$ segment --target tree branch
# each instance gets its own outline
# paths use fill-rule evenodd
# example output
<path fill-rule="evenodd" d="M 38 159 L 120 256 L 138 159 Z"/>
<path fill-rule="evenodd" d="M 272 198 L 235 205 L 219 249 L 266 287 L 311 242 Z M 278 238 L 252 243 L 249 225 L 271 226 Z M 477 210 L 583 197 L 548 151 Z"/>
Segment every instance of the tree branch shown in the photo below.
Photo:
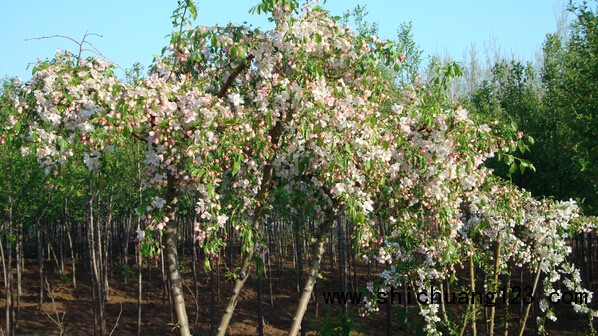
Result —
<path fill-rule="evenodd" d="M 233 71 L 226 80 L 223 85 L 220 89 L 217 95 L 218 98 L 222 98 L 225 96 L 226 92 L 238 75 L 246 68 L 247 68 L 250 63 L 254 58 L 254 55 L 250 55 L 246 58 L 246 62 L 239 64 Z"/>
<path fill-rule="evenodd" d="M 79 47 L 77 58 L 77 64 L 78 66 L 84 51 L 88 51 L 104 59 L 117 67 L 123 69 L 119 65 L 104 55 L 91 43 L 87 41 L 87 37 L 92 36 L 103 37 L 102 35 L 95 33 L 90 33 L 86 32 L 81 41 L 79 41 L 71 37 L 63 35 L 54 35 L 38 37 L 24 39 L 26 41 L 41 40 L 45 39 L 60 38 L 69 40 L 74 43 Z M 84 48 L 84 44 L 90 45 L 91 49 Z"/>
<path fill-rule="evenodd" d="M 147 139 L 143 138 L 142 136 L 135 132 L 131 132 L 132 135 L 139 140 L 143 142 L 148 142 Z"/>

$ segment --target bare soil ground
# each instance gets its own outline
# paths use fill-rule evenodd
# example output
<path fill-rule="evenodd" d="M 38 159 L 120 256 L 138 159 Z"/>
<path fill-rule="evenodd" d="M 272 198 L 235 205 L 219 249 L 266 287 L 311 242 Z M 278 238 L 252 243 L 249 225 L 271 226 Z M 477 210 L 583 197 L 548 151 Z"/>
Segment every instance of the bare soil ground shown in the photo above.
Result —
<path fill-rule="evenodd" d="M 20 304 L 18 335 L 59 335 L 59 328 L 49 317 L 56 319 L 56 314 L 64 314 L 65 335 L 93 335 L 93 316 L 91 304 L 91 289 L 89 285 L 89 276 L 84 273 L 82 266 L 77 269 L 79 273 L 76 290 L 69 279 L 59 277 L 51 262 L 45 262 L 46 275 L 51 288 L 56 295 L 54 305 L 47 296 L 40 311 L 38 307 L 39 278 L 36 260 L 27 260 L 22 286 L 23 294 Z M 296 283 L 296 277 L 292 263 L 285 266 L 280 278 L 273 267 L 272 274 L 273 298 L 274 306 L 270 305 L 269 285 L 267 277 L 263 282 L 265 335 L 285 335 L 294 315 L 299 296 Z M 172 323 L 174 317 L 169 308 L 168 297 L 164 295 L 160 268 L 152 265 L 150 280 L 147 269 L 143 267 L 142 335 L 177 335 L 177 327 Z M 106 317 L 107 335 L 135 335 L 137 319 L 137 283 L 136 274 L 127 280 L 115 273 L 110 280 L 110 298 L 106 305 Z M 197 335 L 210 335 L 210 298 L 209 275 L 199 271 L 199 290 L 197 317 L 196 321 L 196 305 L 192 295 L 193 285 L 190 261 L 185 259 L 182 269 L 186 286 L 185 291 L 189 321 L 192 327 L 197 323 Z M 314 335 L 323 329 L 323 322 L 340 317 L 341 305 L 325 304 L 322 291 L 341 291 L 337 273 L 331 273 L 329 265 L 323 264 L 323 278 L 319 286 L 318 304 L 311 302 L 304 320 L 304 325 L 308 335 Z M 250 277 L 244 288 L 227 334 L 232 335 L 257 335 L 257 284 L 254 277 Z M 557 308 L 559 318 L 558 323 L 548 323 L 549 335 L 586 335 L 588 321 L 587 317 L 575 314 L 570 306 L 560 304 Z M 368 317 L 358 317 L 356 306 L 349 305 L 348 314 L 358 331 L 355 335 L 385 335 L 387 314 L 385 307 Z M 403 305 L 392 306 L 392 335 L 421 335 L 421 324 L 416 305 L 410 306 L 408 324 L 403 324 Z M 225 277 L 226 269 L 222 264 L 219 278 L 220 294 L 216 301 L 216 324 L 223 311 L 229 291 L 229 283 Z M 358 285 L 363 286 L 367 279 L 367 268 L 362 264 L 358 269 Z M 450 315 L 463 315 L 466 306 L 453 305 L 448 308 Z M 513 308 L 511 324 L 515 328 L 519 311 Z M 4 292 L 0 304 L 2 315 L 0 325 L 4 326 Z M 533 321 L 531 317 L 527 325 L 532 326 Z M 535 334 L 530 327 L 529 335 Z M 371 274 L 376 274 L 374 267 Z"/>

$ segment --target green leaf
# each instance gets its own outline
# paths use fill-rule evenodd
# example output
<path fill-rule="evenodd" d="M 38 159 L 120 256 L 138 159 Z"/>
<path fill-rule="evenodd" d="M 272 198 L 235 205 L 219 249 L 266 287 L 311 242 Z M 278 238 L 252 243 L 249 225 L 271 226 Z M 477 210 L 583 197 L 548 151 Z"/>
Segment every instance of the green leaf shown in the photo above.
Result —
<path fill-rule="evenodd" d="M 241 164 L 243 157 L 244 156 L 240 153 L 235 156 L 234 163 L 232 169 L 232 175 L 235 176 L 238 172 L 240 169 Z"/>
<path fill-rule="evenodd" d="M 307 133 L 306 134 L 307 126 L 307 121 L 305 120 L 303 120 L 301 124 L 301 132 L 302 132 L 305 137 Z"/>
<path fill-rule="evenodd" d="M 244 58 L 246 58 L 246 54 L 247 52 L 245 48 L 241 47 L 237 48 L 239 49 L 239 57 Z"/>
<path fill-rule="evenodd" d="M 22 123 L 20 119 L 19 120 L 16 124 L 15 123 L 14 129 L 16 133 L 20 133 L 22 127 Z"/>
<path fill-rule="evenodd" d="M 306 168 L 307 168 L 310 161 L 310 159 L 308 156 L 304 156 L 299 162 L 298 169 L 299 167 L 299 172 L 301 173 L 305 172 Z"/>
<path fill-rule="evenodd" d="M 140 215 L 141 214 L 145 213 L 146 208 L 146 204 L 143 203 L 141 204 L 137 207 L 137 211 Z"/>
<path fill-rule="evenodd" d="M 514 161 L 510 166 L 508 173 L 508 175 L 512 175 L 517 169 L 517 165 Z"/>
<path fill-rule="evenodd" d="M 534 172 L 536 172 L 536 169 L 534 165 L 530 163 L 529 165 L 529 169 Z"/>
<path fill-rule="evenodd" d="M 349 154 L 351 154 L 352 153 L 350 145 L 347 142 L 344 147 L 345 151 Z"/>
<path fill-rule="evenodd" d="M 195 20 L 197 17 L 197 9 L 195 4 L 193 0 L 187 0 L 186 3 L 187 7 L 192 19 Z"/>
<path fill-rule="evenodd" d="M 529 136 L 528 137 L 528 142 L 532 145 L 534 145 L 535 141 L 533 137 Z"/>
<path fill-rule="evenodd" d="M 208 196 L 213 199 L 214 197 L 215 199 L 214 186 L 214 185 L 209 183 L 206 186 Z"/>
<path fill-rule="evenodd" d="M 67 148 L 68 147 L 68 143 L 63 137 L 59 137 L 58 142 L 58 144 L 61 150 L 63 150 Z"/>

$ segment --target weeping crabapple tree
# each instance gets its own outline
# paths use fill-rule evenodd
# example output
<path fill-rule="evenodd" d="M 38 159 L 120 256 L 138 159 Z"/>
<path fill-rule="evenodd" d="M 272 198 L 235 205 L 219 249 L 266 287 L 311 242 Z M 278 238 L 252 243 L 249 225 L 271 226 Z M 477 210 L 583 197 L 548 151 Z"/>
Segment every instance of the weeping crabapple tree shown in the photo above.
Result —
<path fill-rule="evenodd" d="M 395 102 L 394 84 L 386 69 L 400 66 L 400 52 L 389 42 L 353 33 L 323 10 L 306 5 L 299 16 L 297 1 L 264 2 L 253 9 L 270 13 L 275 28 L 265 31 L 239 26 L 185 28 L 197 14 L 192 1 L 181 1 L 173 17 L 178 30 L 146 77 L 127 84 L 114 76 L 113 66 L 97 58 L 81 59 L 67 52 L 59 52 L 53 60 L 38 63 L 31 81 L 21 86 L 14 100 L 13 132 L 24 154 L 34 154 L 48 174 L 56 174 L 67 160 L 81 160 L 93 175 L 102 168 L 102 159 L 125 141 L 138 141 L 146 146 L 144 188 L 154 195 L 142 208 L 150 230 L 162 230 L 174 306 L 181 335 L 190 335 L 178 266 L 176 214 L 179 197 L 194 198 L 200 219 L 195 225 L 197 239 L 208 256 L 218 252 L 224 241 L 217 233 L 230 220 L 243 241 L 242 262 L 235 275 L 235 284 L 217 331 L 224 336 L 249 272 L 261 224 L 270 207 L 272 189 L 283 185 L 294 201 L 290 211 L 299 211 L 301 207 L 314 209 L 319 224 L 313 260 L 289 334 L 296 335 L 318 274 L 326 232 L 337 214 L 346 212 L 358 228 L 358 245 L 368 254 L 393 265 L 383 276 L 382 288 L 398 281 L 409 281 L 420 287 L 446 276 L 446 270 L 471 254 L 477 235 L 456 243 L 458 237 L 468 237 L 466 212 L 485 219 L 483 212 L 473 209 L 475 196 L 487 182 L 489 172 L 480 165 L 505 143 L 493 136 L 489 127 L 472 122 L 463 109 L 426 104 L 426 96 L 414 88 L 405 92 L 402 102 Z M 397 226 L 385 240 L 373 240 L 373 219 L 383 215 Z M 436 331 L 436 312 L 433 305 L 423 310 L 430 334 Z M 553 261 L 536 261 L 545 268 L 555 265 Z M 500 251 L 508 249 L 506 242 L 497 244 Z"/>
<path fill-rule="evenodd" d="M 258 232 L 264 212 L 271 202 L 269 195 L 274 188 L 283 186 L 296 203 L 289 204 L 291 213 L 307 208 L 314 209 L 316 219 L 320 221 L 312 265 L 290 331 L 291 336 L 297 333 L 318 274 L 323 251 L 324 237 L 337 213 L 347 210 L 355 221 L 361 221 L 371 208 L 368 186 L 382 174 L 376 162 L 387 160 L 379 139 L 380 106 L 389 102 L 393 83 L 391 77 L 383 75 L 385 67 L 400 66 L 400 53 L 392 44 L 372 36 L 360 36 L 341 26 L 323 10 L 306 5 L 299 17 L 292 11 L 298 4 L 289 2 L 278 7 L 265 4 L 256 8 L 271 13 L 276 29 L 263 33 L 233 26 L 208 29 L 201 27 L 186 32 L 187 38 L 177 47 L 181 54 L 176 71 L 196 80 L 220 78 L 227 71 L 238 77 L 237 82 L 228 88 L 229 98 L 238 114 L 242 115 L 242 129 L 260 134 L 253 133 L 235 145 L 246 150 L 225 167 L 230 173 L 217 190 L 220 194 L 220 208 L 226 212 L 226 219 L 235 221 L 245 242 L 243 259 L 230 300 L 217 332 L 224 334 L 237 301 L 237 297 L 248 275 L 247 270 L 253 254 L 253 244 L 260 237 L 252 237 Z M 223 223 L 209 222 L 199 224 L 196 230 L 205 247 L 221 245 L 221 238 L 212 235 Z M 231 67 L 217 66 L 217 61 L 238 58 Z M 202 209 L 215 200 L 206 198 L 199 202 Z M 240 136 L 238 128 L 233 136 Z M 219 87 L 219 82 L 210 84 Z"/>
<path fill-rule="evenodd" d="M 567 259 L 571 252 L 569 239 L 575 234 L 595 229 L 596 223 L 590 218 L 579 218 L 579 209 L 574 201 L 536 200 L 528 193 L 507 182 L 501 181 L 482 165 L 484 161 L 496 155 L 516 168 L 524 169 L 530 167 L 529 163 L 513 156 L 516 149 L 526 150 L 521 134 L 509 134 L 472 121 L 464 108 L 441 102 L 443 82 L 434 86 L 441 89 L 435 92 L 423 83 L 417 83 L 403 93 L 403 102 L 394 105 L 386 120 L 391 144 L 399 144 L 392 151 L 386 177 L 374 198 L 376 219 L 389 222 L 391 231 L 383 237 L 365 227 L 358 242 L 366 259 L 373 258 L 387 267 L 377 279 L 368 284 L 367 289 L 370 294 L 365 301 L 365 312 L 378 311 L 379 298 L 388 298 L 390 288 L 409 287 L 415 293 L 427 290 L 428 305 L 417 302 L 425 324 L 425 332 L 430 335 L 449 333 L 463 334 L 468 327 L 476 335 L 478 312 L 471 294 L 476 291 L 476 279 L 483 278 L 484 282 L 479 290 L 491 291 L 507 298 L 514 293 L 501 292 L 501 280 L 506 277 L 507 287 L 515 270 L 531 269 L 536 274 L 528 296 L 536 295 L 543 314 L 539 329 L 542 333 L 545 319 L 556 320 L 556 315 L 546 296 L 537 295 L 541 274 L 543 293 L 561 292 L 560 283 L 569 291 L 586 294 L 589 302 L 593 294 L 582 286 L 578 269 Z M 470 270 L 467 284 L 457 297 L 445 291 L 443 280 L 458 286 L 458 272 L 465 264 Z M 467 304 L 467 312 L 462 318 L 451 316 L 446 309 L 445 298 L 452 295 L 452 303 Z M 592 331 L 592 320 L 596 313 L 585 304 L 574 304 L 575 311 L 588 314 Z M 495 307 L 491 307 L 487 317 L 487 329 L 491 335 L 495 333 Z M 528 304 L 517 328 L 520 336 L 523 332 L 531 305 Z M 443 298 L 434 300 L 430 291 L 432 285 L 439 289 Z M 460 70 L 450 65 L 443 70 L 449 78 Z M 507 321 L 501 326 L 506 330 L 510 327 Z M 505 316 L 509 313 L 508 301 Z"/>
<path fill-rule="evenodd" d="M 472 296 L 474 292 L 492 292 L 496 294 L 489 300 L 504 302 L 505 322 L 500 326 L 502 330 L 516 329 L 519 335 L 523 334 L 533 300 L 538 300 L 541 313 L 538 332 L 546 332 L 544 325 L 546 319 L 556 321 L 557 317 L 548 295 L 557 292 L 559 300 L 566 290 L 587 297 L 587 302 L 572 302 L 573 310 L 589 316 L 589 328 L 593 332 L 592 321 L 597 313 L 587 305 L 592 299 L 592 293 L 582 286 L 579 270 L 568 260 L 571 250 L 569 239 L 576 233 L 595 229 L 595 223 L 579 218 L 579 209 L 574 201 L 561 202 L 533 199 L 530 194 L 509 184 L 491 177 L 482 184 L 464 194 L 461 203 L 462 217 L 458 219 L 455 233 L 443 235 L 429 227 L 417 235 L 408 233 L 416 223 L 404 225 L 398 221 L 391 235 L 378 242 L 378 251 L 372 256 L 387 265 L 387 269 L 374 281 L 367 286 L 371 294 L 366 303 L 366 310 L 376 311 L 380 291 L 387 293 L 389 287 L 410 286 L 415 293 L 424 290 L 429 293 L 432 285 L 441 292 L 442 299 L 435 299 L 430 293 L 423 297 L 429 304 L 419 304 L 420 312 L 424 319 L 426 334 L 435 335 L 450 332 L 463 333 L 470 328 L 473 334 L 478 330 L 476 323 L 480 313 Z M 509 290 L 515 271 L 524 272 L 527 268 L 534 274 L 532 282 L 524 292 L 514 293 Z M 510 326 L 506 316 L 518 307 L 509 307 L 512 295 L 520 295 L 526 303 L 523 315 L 516 325 Z M 467 304 L 466 314 L 455 318 L 449 314 L 445 304 Z M 495 307 L 490 307 L 486 328 L 492 334 L 499 330 L 495 324 Z M 434 213 L 427 211 L 416 222 L 441 221 L 443 214 L 436 218 Z M 448 281 L 459 291 L 449 293 L 443 281 Z M 467 284 L 459 287 L 459 275 Z M 457 271 L 469 267 L 469 274 Z M 478 283 L 481 277 L 483 284 Z"/>
<path fill-rule="evenodd" d="M 118 142 L 133 138 L 147 145 L 144 188 L 154 191 L 155 197 L 146 204 L 144 217 L 152 223 L 149 229 L 164 230 L 165 250 L 175 309 L 181 334 L 188 335 L 189 331 L 178 268 L 175 220 L 178 198 L 184 194 L 196 198 L 201 221 L 196 224 L 198 239 L 208 254 L 216 251 L 223 241 L 213 234 L 228 220 L 233 221 L 243 240 L 243 258 L 229 303 L 223 315 L 218 332 L 224 334 L 234 310 L 239 293 L 247 278 L 257 233 L 269 204 L 275 167 L 280 178 L 292 183 L 289 190 L 305 188 L 312 194 L 307 201 L 317 203 L 318 215 L 325 214 L 329 224 L 337 205 L 348 204 L 366 213 L 371 207 L 368 195 L 352 185 L 366 184 L 363 169 L 375 165 L 376 111 L 380 101 L 388 98 L 383 91 L 392 84 L 381 82 L 379 61 L 391 66 L 399 61 L 397 52 L 380 40 L 359 38 L 347 28 L 339 26 L 326 12 L 306 5 L 301 16 L 295 16 L 296 2 L 288 2 L 275 6 L 266 2 L 258 9 L 272 13 L 275 29 L 266 32 L 230 25 L 225 27 L 181 29 L 196 13 L 193 2 L 180 2 L 174 17 L 181 30 L 173 35 L 172 43 L 145 78 L 126 84 L 115 77 L 112 65 L 96 58 L 80 59 L 67 52 L 59 52 L 53 60 L 38 63 L 30 82 L 21 87 L 15 98 L 14 132 L 22 141 L 22 153 L 35 155 L 48 174 L 57 174 L 68 159 L 82 160 L 92 174 L 99 170 L 106 151 L 112 152 Z M 315 264 L 308 287 L 313 286 L 318 270 Z M 298 312 L 303 315 L 307 303 L 305 294 Z"/>
<path fill-rule="evenodd" d="M 118 134 L 123 127 L 113 122 L 119 117 L 115 111 L 119 94 L 118 82 L 110 73 L 110 66 L 101 60 L 93 60 L 83 61 L 66 52 L 59 51 L 53 60 L 40 63 L 35 67 L 33 77 L 28 83 L 19 85 L 14 91 L 9 92 L 13 99 L 13 107 L 6 109 L 8 129 L 5 134 L 11 144 L 18 148 L 23 156 L 31 155 L 36 157 L 41 167 L 49 177 L 45 185 L 54 188 L 59 185 L 66 190 L 69 178 L 64 179 L 69 170 L 76 171 L 80 167 L 87 171 L 86 178 L 87 191 L 84 204 L 81 210 L 85 210 L 88 229 L 89 256 L 94 300 L 93 306 L 95 322 L 101 333 L 105 328 L 103 314 L 103 306 L 105 290 L 102 279 L 100 236 L 99 232 L 94 232 L 93 204 L 94 198 L 102 184 L 99 174 L 100 163 L 107 157 L 113 156 L 117 145 L 121 145 L 123 139 Z M 71 194 L 71 199 L 76 197 L 78 191 Z M 44 293 L 40 292 L 40 303 Z"/>

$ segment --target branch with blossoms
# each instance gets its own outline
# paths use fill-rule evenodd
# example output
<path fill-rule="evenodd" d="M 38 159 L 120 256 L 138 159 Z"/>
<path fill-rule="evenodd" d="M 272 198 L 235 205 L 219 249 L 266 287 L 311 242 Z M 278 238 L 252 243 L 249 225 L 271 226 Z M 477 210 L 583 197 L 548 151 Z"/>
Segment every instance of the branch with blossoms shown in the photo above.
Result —
<path fill-rule="evenodd" d="M 404 92 L 406 98 L 401 104 L 392 106 L 392 113 L 387 115 L 386 124 L 394 124 L 385 136 L 398 146 L 387 166 L 388 175 L 376 196 L 376 215 L 387 223 L 390 234 L 380 238 L 373 232 L 364 231 L 361 242 L 366 251 L 365 257 L 388 266 L 377 281 L 367 286 L 373 296 L 365 302 L 367 310 L 376 311 L 378 292 L 391 287 L 411 285 L 414 290 L 428 289 L 432 284 L 439 288 L 447 278 L 457 278 L 456 270 L 472 252 L 471 260 L 478 260 L 480 269 L 486 276 L 485 288 L 496 289 L 499 276 L 510 274 L 509 264 L 538 269 L 543 273 L 569 269 L 568 263 L 562 263 L 570 252 L 566 235 L 576 220 L 576 206 L 572 203 L 562 203 L 563 211 L 547 222 L 540 214 L 558 209 L 561 205 L 546 201 L 538 202 L 509 184 L 496 181 L 482 163 L 508 144 L 499 137 L 492 136 L 492 130 L 487 126 L 474 124 L 463 108 L 425 108 L 431 101 L 420 99 L 416 90 Z M 443 302 L 438 306 L 419 306 L 425 319 L 427 334 L 437 334 L 455 325 L 448 319 Z M 476 313 L 473 309 L 460 326 L 463 331 L 469 323 L 475 329 Z M 585 305 L 576 311 L 594 314 Z M 494 309 L 490 316 L 490 327 L 493 328 Z M 554 314 L 547 310 L 544 315 L 555 319 Z M 530 234 L 543 227 L 542 234 Z M 569 287 L 586 293 L 576 285 Z M 577 283 L 574 271 L 570 279 Z M 525 317 L 519 324 L 525 325 Z M 471 262 L 472 273 L 475 267 Z M 542 303 L 543 310 L 548 307 Z"/>
<path fill-rule="evenodd" d="M 246 58 L 245 62 L 240 63 L 237 67 L 236 66 L 230 75 L 229 75 L 218 92 L 216 96 L 220 98 L 224 97 L 229 87 L 232 85 L 236 78 L 240 74 L 251 64 L 251 62 L 255 57 L 254 55 L 250 55 Z"/>

